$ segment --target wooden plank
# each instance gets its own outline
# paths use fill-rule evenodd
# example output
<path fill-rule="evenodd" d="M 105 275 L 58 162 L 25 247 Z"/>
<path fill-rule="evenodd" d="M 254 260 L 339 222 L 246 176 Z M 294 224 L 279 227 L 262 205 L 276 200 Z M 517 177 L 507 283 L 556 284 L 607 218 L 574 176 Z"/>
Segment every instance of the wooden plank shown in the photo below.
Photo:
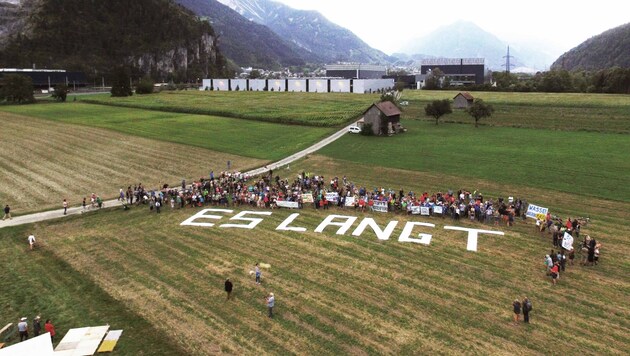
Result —
<path fill-rule="evenodd" d="M 14 323 L 8 323 L 7 325 L 3 327 L 0 331 L 0 335 L 1 335 L 10 328 L 13 324 Z"/>

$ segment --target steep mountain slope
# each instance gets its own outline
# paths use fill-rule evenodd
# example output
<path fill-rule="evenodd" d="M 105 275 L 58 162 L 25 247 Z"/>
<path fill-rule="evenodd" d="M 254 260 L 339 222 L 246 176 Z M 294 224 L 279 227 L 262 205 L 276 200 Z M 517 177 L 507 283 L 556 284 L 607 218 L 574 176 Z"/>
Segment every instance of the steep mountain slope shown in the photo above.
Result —
<path fill-rule="evenodd" d="M 616 66 L 623 68 L 630 68 L 630 22 L 604 32 L 587 40 L 578 46 L 563 54 L 553 64 L 551 68 L 571 70 L 597 70 L 609 68 Z"/>
<path fill-rule="evenodd" d="M 63 68 L 73 70 L 81 70 L 92 76 L 109 75 L 114 67 L 125 65 L 130 67 L 133 75 L 151 74 L 157 79 L 172 79 L 183 80 L 222 73 L 225 69 L 225 61 L 216 48 L 214 31 L 208 22 L 200 21 L 189 11 L 169 0 L 119 0 L 97 1 L 73 0 L 33 0 L 36 5 L 20 18 L 25 24 L 23 30 L 11 33 L 0 53 L 0 67 L 30 67 L 34 65 L 40 68 Z"/>
<path fill-rule="evenodd" d="M 319 13 L 315 11 L 296 10 L 283 4 L 267 0 L 218 0 L 239 13 L 244 17 L 260 24 L 265 25 L 281 37 L 307 50 L 313 58 L 322 57 L 326 62 L 347 61 L 369 63 L 386 63 L 390 59 L 387 55 L 369 46 L 350 31 L 331 22 Z"/>
<path fill-rule="evenodd" d="M 412 54 L 422 53 L 428 55 L 439 57 L 470 58 L 486 58 L 486 67 L 495 70 L 505 69 L 505 58 L 508 44 L 471 22 L 463 21 L 458 21 L 452 24 L 439 28 L 428 35 L 409 42 L 401 52 Z M 510 55 L 514 57 L 511 62 L 517 67 L 522 66 L 533 67 L 541 69 L 549 65 L 553 59 L 548 54 L 512 44 L 510 48 Z"/>
<path fill-rule="evenodd" d="M 219 47 L 222 53 L 240 66 L 251 66 L 257 68 L 275 68 L 284 66 L 301 65 L 305 64 L 305 56 L 311 61 L 323 60 L 315 56 L 310 56 L 307 52 L 295 45 L 282 39 L 275 33 L 265 26 L 248 20 L 230 8 L 214 0 L 175 0 L 179 4 L 184 6 L 200 16 L 209 18 L 217 34 Z"/>

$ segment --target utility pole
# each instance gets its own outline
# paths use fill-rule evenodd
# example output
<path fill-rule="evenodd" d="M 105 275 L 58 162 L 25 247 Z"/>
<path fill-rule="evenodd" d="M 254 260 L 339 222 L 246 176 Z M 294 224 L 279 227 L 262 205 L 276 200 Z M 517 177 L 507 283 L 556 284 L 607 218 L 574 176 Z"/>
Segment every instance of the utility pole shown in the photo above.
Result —
<path fill-rule="evenodd" d="M 510 49 L 508 44 L 507 51 L 507 55 L 502 57 L 506 59 L 506 61 L 504 65 L 501 65 L 506 67 L 506 73 L 510 73 L 510 69 L 515 65 L 510 63 L 510 58 L 514 58 L 514 57 L 510 55 Z"/>

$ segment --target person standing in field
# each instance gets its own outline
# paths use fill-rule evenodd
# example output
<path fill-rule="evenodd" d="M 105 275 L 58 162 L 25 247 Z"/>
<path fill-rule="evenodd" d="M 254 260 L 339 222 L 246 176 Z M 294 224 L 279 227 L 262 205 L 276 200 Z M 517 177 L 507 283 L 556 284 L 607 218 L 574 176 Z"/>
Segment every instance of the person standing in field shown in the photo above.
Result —
<path fill-rule="evenodd" d="M 529 313 L 531 312 L 532 308 L 532 303 L 528 298 L 527 296 L 523 299 L 522 306 L 524 318 L 524 322 L 526 323 L 529 323 Z"/>
<path fill-rule="evenodd" d="M 269 318 L 273 318 L 273 309 L 275 305 L 275 300 L 274 293 L 272 293 L 270 292 L 268 297 L 266 298 L 266 302 L 268 309 L 268 316 Z"/>
<path fill-rule="evenodd" d="M 12 218 L 10 212 L 10 208 L 8 204 L 7 204 L 4 209 L 4 215 L 2 220 L 4 221 L 7 217 L 10 221 Z"/>
<path fill-rule="evenodd" d="M 86 210 L 86 197 L 84 197 L 82 203 L 82 210 L 83 208 L 82 212 L 85 212 Z"/>
<path fill-rule="evenodd" d="M 29 234 L 27 241 L 28 240 L 30 250 L 33 250 L 36 242 L 35 236 L 33 234 Z"/>
<path fill-rule="evenodd" d="M 224 284 L 224 288 L 226 293 L 227 293 L 227 299 L 225 300 L 230 300 L 230 296 L 233 288 L 233 285 L 229 278 L 227 278 Z"/>
<path fill-rule="evenodd" d="M 40 335 L 41 331 L 41 326 L 40 319 L 41 319 L 39 315 L 35 317 L 33 321 L 33 329 L 34 335 L 35 337 Z"/>
<path fill-rule="evenodd" d="M 21 342 L 28 339 L 28 328 L 27 319 L 26 317 L 22 317 L 17 325 L 20 338 L 20 342 Z"/>
<path fill-rule="evenodd" d="M 261 271 L 258 263 L 256 263 L 255 268 L 255 278 L 256 284 L 260 284 L 261 276 Z"/>
<path fill-rule="evenodd" d="M 550 271 L 553 285 L 556 285 L 557 281 L 557 280 L 559 277 L 559 263 L 557 262 L 556 261 Z"/>
<path fill-rule="evenodd" d="M 55 330 L 55 328 L 53 324 L 52 323 L 51 319 L 47 319 L 44 326 L 46 332 L 50 333 L 51 338 L 51 342 L 54 342 Z"/>
<path fill-rule="evenodd" d="M 67 211 L 68 205 L 67 199 L 64 199 L 62 205 L 63 205 L 63 209 L 64 209 L 63 215 L 67 215 Z"/>
<path fill-rule="evenodd" d="M 519 300 L 517 299 L 515 299 L 513 303 L 514 321 L 517 324 L 520 318 L 521 308 L 521 304 Z"/>

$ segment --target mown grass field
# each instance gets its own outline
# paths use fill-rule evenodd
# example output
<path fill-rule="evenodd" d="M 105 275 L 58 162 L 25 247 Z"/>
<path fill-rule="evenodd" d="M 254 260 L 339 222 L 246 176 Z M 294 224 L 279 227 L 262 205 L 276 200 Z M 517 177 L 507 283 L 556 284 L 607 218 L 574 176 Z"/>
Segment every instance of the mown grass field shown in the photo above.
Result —
<path fill-rule="evenodd" d="M 361 95 L 346 93 L 326 93 L 262 92 L 228 91 L 194 91 L 167 91 L 150 95 L 136 95 L 124 98 L 113 98 L 108 95 L 92 96 L 80 99 L 93 103 L 175 112 L 219 116 L 298 125 L 330 127 L 343 125 L 358 117 L 374 102 L 379 100 L 379 94 Z"/>
<path fill-rule="evenodd" d="M 0 106 L 0 111 L 65 123 L 102 128 L 136 136 L 194 146 L 211 150 L 265 160 L 278 160 L 307 147 L 335 131 L 330 128 L 320 128 L 278 124 L 213 116 L 184 114 L 89 104 L 78 102 L 69 102 L 32 105 L 12 106 Z"/>
<path fill-rule="evenodd" d="M 165 183 L 172 184 L 209 175 L 211 168 L 218 172 L 227 169 L 227 160 L 231 161 L 232 169 L 247 170 L 264 164 L 268 161 L 214 151 L 186 145 L 128 135 L 109 130 L 81 125 L 72 125 L 61 121 L 52 121 L 0 112 L 2 147 L 0 151 L 0 203 L 10 205 L 14 216 L 36 211 L 61 208 L 63 199 L 68 199 L 69 206 L 80 206 L 84 196 L 90 201 L 89 194 L 94 193 L 104 198 L 116 198 L 119 190 L 141 183 L 150 188 L 156 188 Z M 38 105 L 18 107 L 18 109 L 40 109 Z M 40 105 L 44 108 L 56 108 L 56 105 Z M 66 113 L 66 118 L 72 121 L 72 113 Z"/>
<path fill-rule="evenodd" d="M 273 173 L 288 178 L 304 171 L 347 178 L 363 187 L 435 192 L 461 188 L 480 191 L 487 197 L 521 197 L 562 217 L 589 216 L 592 222 L 582 230 L 603 243 L 600 265 L 595 267 L 569 266 L 555 288 L 544 274 L 543 257 L 552 248 L 549 236 L 537 233 L 531 220 L 509 228 L 430 218 L 410 218 L 437 225 L 413 231 L 433 234 L 430 246 L 397 242 L 407 216 L 336 210 L 323 211 L 303 210 L 292 225 L 306 227 L 305 233 L 277 231 L 276 227 L 294 211 L 276 210 L 253 230 L 179 225 L 199 210 L 192 208 L 151 214 L 147 208 L 104 210 L 28 226 L 0 229 L 0 265 L 6 272 L 0 279 L 0 304 L 5 305 L 7 322 L 37 313 L 54 318 L 61 335 L 71 327 L 109 323 L 112 327 L 125 329 L 117 355 L 159 355 L 228 353 L 233 354 L 523 354 L 576 353 L 588 355 L 625 354 L 630 347 L 630 280 L 628 212 L 630 208 L 625 152 L 630 148 L 624 129 L 593 130 L 576 113 L 551 104 L 542 112 L 563 111 L 565 124 L 576 123 L 573 129 L 561 130 L 536 116 L 525 129 L 510 120 L 519 113 L 521 94 L 492 94 L 506 102 L 509 118 L 503 123 L 474 128 L 467 117 L 467 125 L 446 123 L 436 126 L 422 115 L 408 116 L 427 97 L 445 92 L 405 92 L 410 103 L 402 122 L 410 131 L 398 137 L 379 138 L 348 135 L 320 152 Z M 119 143 L 126 134 L 147 138 L 146 146 L 155 149 L 161 140 L 172 141 L 165 128 L 177 127 L 179 143 L 210 148 L 216 145 L 197 138 L 195 129 L 212 122 L 227 150 L 243 156 L 269 156 L 296 149 L 280 146 L 282 139 L 258 144 L 246 155 L 241 134 L 259 137 L 278 131 L 251 120 L 215 119 L 211 116 L 179 114 L 74 103 L 0 108 L 4 111 L 37 117 L 25 120 L 46 131 L 38 134 L 94 129 L 99 139 Z M 379 241 L 369 229 L 360 237 L 350 236 L 358 222 L 344 235 L 336 235 L 332 226 L 317 234 L 313 229 L 330 213 L 374 218 L 383 228 L 390 220 L 400 221 L 389 241 Z M 42 147 L 25 157 L 23 170 L 37 169 L 28 162 L 43 154 L 41 174 L 56 170 L 61 160 L 107 161 L 99 152 L 61 149 L 53 156 Z M 604 96 L 564 97 L 585 108 L 601 98 L 602 127 L 615 125 L 614 111 L 626 105 Z M 446 224 L 502 230 L 506 236 L 480 235 L 478 252 L 466 251 L 466 234 L 442 229 Z M 533 300 L 532 325 L 513 324 L 511 301 L 528 295 Z M 12 128 L 13 144 L 28 150 L 30 137 L 11 124 L 16 117 L 5 112 L 0 118 Z M 331 130 L 294 126 L 307 137 L 284 139 L 296 145 L 323 136 Z M 270 263 L 271 269 L 263 271 L 263 286 L 257 286 L 249 274 L 255 262 Z M 272 290 L 276 295 L 276 319 L 267 320 L 263 297 Z M 226 303 L 222 284 L 227 276 L 235 282 L 234 300 Z M 31 231 L 37 236 L 41 248 L 28 252 L 26 238 Z M 27 187 L 31 177 L 23 174 L 8 186 Z M 207 163 L 185 166 L 207 175 Z M 541 95 L 537 100 L 542 109 L 549 97 Z M 62 135 L 54 143 L 69 139 Z M 627 124 L 627 112 L 620 115 Z"/>
<path fill-rule="evenodd" d="M 432 353 L 523 354 L 546 354 L 552 344 L 555 350 L 579 350 L 581 354 L 623 354 L 630 344 L 630 308 L 624 301 L 630 292 L 627 236 L 630 230 L 625 223 L 629 203 L 617 203 L 617 211 L 606 208 L 610 201 L 597 199 L 575 210 L 582 197 L 540 189 L 467 180 L 445 174 L 444 183 L 464 187 L 477 186 L 497 194 L 536 197 L 542 205 L 548 202 L 554 213 L 591 215 L 591 224 L 583 230 L 604 243 L 600 265 L 592 268 L 571 265 L 554 288 L 544 274 L 543 257 L 550 249 L 549 236 L 535 233 L 531 221 L 508 228 L 434 218 L 412 218 L 436 224 L 436 228 L 421 228 L 414 231 L 433 234 L 430 246 L 397 242 L 406 215 L 374 214 L 335 209 L 325 212 L 306 209 L 292 225 L 306 227 L 305 233 L 275 231 L 276 227 L 293 211 L 276 210 L 253 230 L 212 227 L 179 226 L 181 222 L 200 210 L 193 208 L 151 214 L 147 208 L 103 211 L 30 227 L 42 243 L 40 251 L 26 252 L 26 229 L 0 229 L 0 247 L 15 257 L 40 263 L 38 255 L 44 253 L 57 264 L 68 264 L 67 274 L 83 273 L 95 286 L 157 328 L 157 334 L 191 354 L 237 353 L 242 354 L 420 354 Z M 404 188 L 419 191 L 440 185 L 433 175 L 381 167 L 366 171 L 363 165 L 312 156 L 286 172 L 287 176 L 314 169 L 327 176 L 346 174 L 359 185 L 375 186 L 405 182 Z M 331 226 L 320 234 L 313 231 L 328 213 L 374 218 L 382 227 L 391 220 L 400 221 L 389 241 L 379 241 L 369 229 L 361 236 L 337 235 Z M 2 304 L 12 305 L 13 314 L 30 313 L 40 300 L 38 288 L 22 288 L 3 278 Z M 467 251 L 465 234 L 443 230 L 443 225 L 459 225 L 503 230 L 506 236 L 480 235 L 478 253 Z M 511 301 L 528 295 L 533 300 L 532 325 L 512 323 Z M 263 298 L 270 290 L 276 294 L 276 318 L 267 320 Z M 263 284 L 257 287 L 249 273 L 255 262 L 270 263 L 271 269 L 263 269 Z M 97 308 L 95 317 L 80 319 L 75 315 L 64 316 L 63 325 L 102 320 Z M 227 302 L 222 287 L 227 276 L 235 282 L 234 300 Z M 59 299 L 77 292 L 71 287 L 59 282 Z M 126 343 L 148 345 L 145 339 L 123 334 Z M 47 277 L 29 273 L 35 285 Z M 127 328 L 124 318 L 111 326 Z M 152 354 L 170 354 L 153 346 Z M 47 312 L 58 313 L 54 302 Z M 216 223 L 226 223 L 232 213 Z M 34 301 L 19 304 L 17 298 Z M 2 259 L 3 268 L 12 262 Z"/>

